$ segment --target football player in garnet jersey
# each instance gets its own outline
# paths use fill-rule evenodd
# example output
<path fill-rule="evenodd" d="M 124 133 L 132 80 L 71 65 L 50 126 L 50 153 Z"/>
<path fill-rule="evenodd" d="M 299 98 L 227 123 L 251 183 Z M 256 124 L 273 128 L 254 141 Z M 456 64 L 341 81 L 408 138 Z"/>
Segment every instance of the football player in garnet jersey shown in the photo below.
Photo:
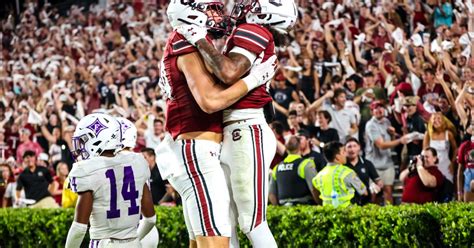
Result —
<path fill-rule="evenodd" d="M 273 133 L 267 124 L 264 113 L 264 107 L 273 101 L 265 85 L 263 85 L 250 92 L 235 104 L 224 111 L 224 137 L 221 161 L 228 180 L 230 184 L 230 193 L 232 197 L 234 211 L 241 229 L 251 241 L 254 247 L 276 247 L 276 243 L 266 221 L 266 209 L 268 194 L 268 174 L 270 165 L 276 150 L 276 141 Z M 232 15 L 237 21 L 237 25 L 228 39 L 223 55 L 213 47 L 211 42 L 205 39 L 206 32 L 203 28 L 195 25 L 184 25 L 178 28 L 178 32 L 197 48 L 211 72 L 220 79 L 223 83 L 231 85 L 247 74 L 259 56 L 265 61 L 275 54 L 275 42 L 280 40 L 296 22 L 298 13 L 296 5 L 293 0 L 243 0 L 236 2 Z M 238 246 L 238 240 L 232 238 L 232 246 Z"/>
<path fill-rule="evenodd" d="M 185 220 L 189 235 L 191 247 L 228 247 L 231 233 L 230 214 L 230 199 L 223 171 L 219 160 L 222 140 L 222 109 L 229 107 L 250 91 L 269 81 L 275 73 L 276 56 L 272 57 L 267 61 L 252 68 L 249 75 L 231 86 L 216 84 L 212 75 L 207 70 L 199 52 L 180 34 L 174 31 L 169 36 L 161 63 L 160 86 L 166 99 L 166 129 L 169 134 L 156 149 L 157 159 L 166 158 L 167 162 L 157 161 L 163 179 L 167 179 L 182 197 Z M 209 38 L 208 33 L 212 36 L 221 36 L 227 32 L 229 18 L 222 16 L 223 4 L 215 0 L 171 0 L 166 13 L 174 30 L 181 25 L 192 24 L 202 27 L 205 39 Z"/>

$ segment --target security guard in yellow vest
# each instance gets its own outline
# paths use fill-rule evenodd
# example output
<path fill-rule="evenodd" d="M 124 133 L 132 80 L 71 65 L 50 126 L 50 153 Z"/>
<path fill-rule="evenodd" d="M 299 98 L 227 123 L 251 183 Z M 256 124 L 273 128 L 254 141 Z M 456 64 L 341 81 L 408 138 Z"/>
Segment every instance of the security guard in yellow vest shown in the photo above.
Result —
<path fill-rule="evenodd" d="M 302 159 L 300 152 L 300 138 L 296 136 L 291 136 L 285 144 L 288 154 L 286 158 L 273 169 L 272 178 L 270 184 L 269 196 L 270 202 L 274 205 L 283 205 L 287 206 L 299 204 L 305 204 L 314 205 L 316 195 L 312 186 L 312 179 L 316 176 L 315 162 L 310 158 Z"/>
<path fill-rule="evenodd" d="M 350 205 L 350 201 L 354 196 L 355 189 L 360 195 L 367 195 L 367 190 L 362 181 L 358 178 L 356 173 L 350 168 L 344 165 L 346 162 L 346 156 L 343 144 L 336 142 L 329 142 L 324 148 L 323 152 L 328 162 L 327 166 L 314 177 L 312 181 L 313 185 L 322 201 L 323 206 L 330 205 L 337 207 L 346 207 Z"/>

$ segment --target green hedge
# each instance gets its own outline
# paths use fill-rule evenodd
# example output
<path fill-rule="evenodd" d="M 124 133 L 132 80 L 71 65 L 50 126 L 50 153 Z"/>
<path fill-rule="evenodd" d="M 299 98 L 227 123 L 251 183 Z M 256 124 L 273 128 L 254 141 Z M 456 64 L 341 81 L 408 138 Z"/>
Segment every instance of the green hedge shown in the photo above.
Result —
<path fill-rule="evenodd" d="M 361 207 L 354 206 L 346 209 L 337 209 L 309 206 L 287 207 L 269 207 L 268 216 L 269 225 L 280 247 L 415 247 L 474 247 L 474 204 L 451 203 L 444 204 L 410 205 L 381 207 L 372 205 Z M 63 247 L 69 227 L 73 218 L 73 210 L 69 209 L 48 210 L 26 209 L 0 209 L 0 247 Z M 160 247 L 188 247 L 187 234 L 180 208 L 157 207 L 157 224 L 160 234 Z M 249 247 L 249 242 L 240 232 L 241 247 Z"/>

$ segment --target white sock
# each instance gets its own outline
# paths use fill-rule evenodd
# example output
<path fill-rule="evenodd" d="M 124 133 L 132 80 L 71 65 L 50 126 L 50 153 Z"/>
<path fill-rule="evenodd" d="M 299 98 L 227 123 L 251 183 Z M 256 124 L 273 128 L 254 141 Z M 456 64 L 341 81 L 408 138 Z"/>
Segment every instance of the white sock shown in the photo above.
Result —
<path fill-rule="evenodd" d="M 253 247 L 256 248 L 276 248 L 277 246 L 276 242 L 268 226 L 268 225 L 267 221 L 263 222 L 256 228 L 250 232 L 246 234 L 249 239 L 251 242 Z"/>

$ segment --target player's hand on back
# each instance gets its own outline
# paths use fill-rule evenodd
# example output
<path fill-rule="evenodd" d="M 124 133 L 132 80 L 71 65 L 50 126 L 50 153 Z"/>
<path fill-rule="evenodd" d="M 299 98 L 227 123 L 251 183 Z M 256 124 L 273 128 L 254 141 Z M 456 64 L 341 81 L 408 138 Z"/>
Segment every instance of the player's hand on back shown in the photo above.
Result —
<path fill-rule="evenodd" d="M 262 63 L 263 62 L 257 60 L 254 64 L 249 73 L 255 76 L 256 76 L 259 81 L 259 86 L 264 84 L 271 80 L 274 76 L 277 68 L 277 56 L 273 55 L 264 62 Z"/>
<path fill-rule="evenodd" d="M 277 58 L 274 54 L 264 62 L 262 64 L 260 61 L 256 61 L 250 71 L 249 75 L 243 79 L 246 83 L 249 91 L 255 88 L 265 84 L 271 80 L 274 76 L 276 71 L 277 65 Z"/>
<path fill-rule="evenodd" d="M 205 39 L 207 35 L 207 30 L 205 27 L 201 27 L 196 25 L 182 25 L 178 27 L 177 27 L 176 31 L 182 35 L 183 35 L 186 40 L 194 46 L 196 46 L 196 42 L 202 39 Z"/>

